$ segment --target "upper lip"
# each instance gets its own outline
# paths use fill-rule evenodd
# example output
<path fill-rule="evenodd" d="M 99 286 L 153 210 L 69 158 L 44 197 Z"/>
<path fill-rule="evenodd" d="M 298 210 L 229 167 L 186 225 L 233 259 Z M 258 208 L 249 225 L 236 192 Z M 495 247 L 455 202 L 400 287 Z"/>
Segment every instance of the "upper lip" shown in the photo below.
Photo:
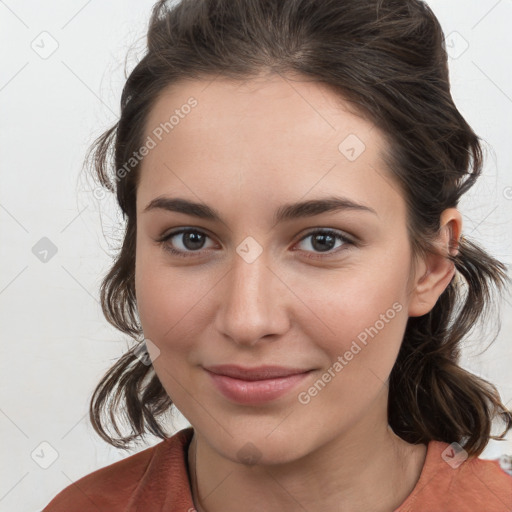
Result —
<path fill-rule="evenodd" d="M 216 365 L 214 366 L 203 367 L 208 371 L 217 374 L 239 379 L 251 381 L 285 377 L 292 375 L 304 373 L 310 371 L 310 369 L 275 366 L 262 366 L 249 368 L 233 365 Z"/>

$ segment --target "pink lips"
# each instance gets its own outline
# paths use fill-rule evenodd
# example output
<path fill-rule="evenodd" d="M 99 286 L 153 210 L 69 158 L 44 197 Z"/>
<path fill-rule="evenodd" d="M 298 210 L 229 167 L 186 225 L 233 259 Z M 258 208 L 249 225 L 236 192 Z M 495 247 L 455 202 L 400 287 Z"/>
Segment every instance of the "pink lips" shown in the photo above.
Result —
<path fill-rule="evenodd" d="M 225 397 L 238 403 L 249 404 L 261 403 L 275 399 L 283 395 L 308 376 L 311 369 L 290 368 L 274 366 L 264 366 L 253 368 L 244 368 L 233 365 L 219 365 L 207 367 L 205 369 L 216 387 Z"/>

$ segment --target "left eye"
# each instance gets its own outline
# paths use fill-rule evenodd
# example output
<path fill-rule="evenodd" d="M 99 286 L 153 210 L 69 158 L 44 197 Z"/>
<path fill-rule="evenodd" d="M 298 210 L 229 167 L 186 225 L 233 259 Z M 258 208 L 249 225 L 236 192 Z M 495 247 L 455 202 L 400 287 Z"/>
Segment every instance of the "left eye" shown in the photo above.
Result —
<path fill-rule="evenodd" d="M 331 250 L 334 248 L 332 244 L 337 240 L 343 242 L 336 247 L 347 245 L 352 245 L 355 243 L 339 232 L 331 230 L 315 230 L 317 231 L 312 231 L 305 235 L 300 241 L 301 242 L 311 238 L 310 246 L 317 250 L 320 250 L 320 254 L 328 252 L 327 256 L 330 256 L 339 252 L 339 250 L 333 251 Z M 314 258 L 318 256 L 307 256 Z"/>
<path fill-rule="evenodd" d="M 206 239 L 210 237 L 203 232 L 198 230 L 189 228 L 169 233 L 156 241 L 164 244 L 164 249 L 172 254 L 183 257 L 193 257 L 197 255 L 192 253 L 197 253 L 201 254 Z M 340 251 L 332 251 L 334 242 L 338 240 L 342 242 L 338 247 L 346 245 L 354 245 L 353 241 L 344 235 L 336 231 L 330 230 L 317 230 L 308 233 L 299 240 L 298 245 L 308 239 L 311 239 L 310 245 L 314 250 L 319 251 L 318 255 L 322 258 L 322 253 L 327 253 L 327 257 Z M 176 249 L 171 241 L 181 235 L 181 244 L 184 248 Z M 306 256 L 310 258 L 315 258 L 319 256 Z"/>

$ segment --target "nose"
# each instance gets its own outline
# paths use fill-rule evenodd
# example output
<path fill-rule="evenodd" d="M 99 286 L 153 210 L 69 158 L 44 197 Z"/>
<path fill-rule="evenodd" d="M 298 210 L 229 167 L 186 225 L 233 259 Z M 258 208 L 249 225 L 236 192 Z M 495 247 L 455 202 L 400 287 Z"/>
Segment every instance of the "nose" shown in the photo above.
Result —
<path fill-rule="evenodd" d="M 293 295 L 269 264 L 268 260 L 263 252 L 255 261 L 249 262 L 239 255 L 235 254 L 231 268 L 225 275 L 220 286 L 219 309 L 216 319 L 216 326 L 219 333 L 230 338 L 232 342 L 242 346 L 250 347 L 266 339 L 276 341 L 289 327 L 289 312 L 287 306 L 287 298 Z"/>

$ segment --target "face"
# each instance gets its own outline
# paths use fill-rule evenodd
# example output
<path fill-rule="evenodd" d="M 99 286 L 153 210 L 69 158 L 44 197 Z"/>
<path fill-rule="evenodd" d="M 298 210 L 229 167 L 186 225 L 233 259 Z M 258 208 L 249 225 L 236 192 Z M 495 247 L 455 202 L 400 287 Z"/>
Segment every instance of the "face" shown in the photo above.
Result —
<path fill-rule="evenodd" d="M 400 348 L 408 316 L 410 293 L 408 281 L 412 257 L 406 229 L 406 205 L 398 187 L 384 168 L 380 153 L 386 148 L 383 134 L 371 123 L 350 112 L 346 104 L 320 83 L 287 80 L 278 76 L 239 82 L 225 80 L 181 82 L 162 93 L 149 115 L 143 140 L 155 142 L 142 161 L 137 197 L 136 300 L 145 337 L 156 347 L 152 352 L 154 369 L 173 402 L 210 446 L 228 459 L 239 460 L 249 441 L 262 462 L 291 461 L 351 431 L 375 410 L 385 411 L 388 378 Z M 215 376 L 206 369 L 217 365 L 234 365 L 244 368 L 275 366 L 302 370 L 298 376 L 249 383 L 228 377 Z M 211 215 L 200 215 L 167 198 L 202 204 Z M 355 205 L 328 209 L 322 200 L 342 200 Z M 292 208 L 295 203 L 311 202 L 311 207 Z M 174 113 L 173 127 L 165 124 Z"/>

